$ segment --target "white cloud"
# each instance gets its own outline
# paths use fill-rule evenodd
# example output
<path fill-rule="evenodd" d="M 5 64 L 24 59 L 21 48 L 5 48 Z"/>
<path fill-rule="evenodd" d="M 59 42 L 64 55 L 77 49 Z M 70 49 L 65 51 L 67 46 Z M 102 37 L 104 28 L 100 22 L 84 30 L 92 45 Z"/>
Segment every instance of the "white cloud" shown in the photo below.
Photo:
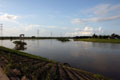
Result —
<path fill-rule="evenodd" d="M 94 31 L 92 27 L 87 26 L 85 27 L 84 28 L 84 29 L 77 32 L 73 32 L 72 35 L 75 35 L 73 36 L 78 35 L 92 35 Z"/>
<path fill-rule="evenodd" d="M 84 31 L 90 32 L 88 31 L 93 31 L 93 28 L 91 27 L 86 26 L 83 30 Z"/>
<path fill-rule="evenodd" d="M 43 27 L 42 25 L 36 24 L 28 24 L 30 25 L 25 25 L 23 29 L 23 32 L 28 36 L 33 36 L 31 35 L 37 36 L 37 32 L 39 29 L 39 36 L 46 36 L 48 34 L 48 30 Z"/>
<path fill-rule="evenodd" d="M 89 14 L 90 13 L 91 13 L 95 15 L 104 15 L 108 13 L 110 9 L 108 8 L 110 8 L 110 4 L 102 4 L 98 5 L 94 7 L 87 10 Z"/>
<path fill-rule="evenodd" d="M 92 8 L 90 8 L 84 12 L 89 13 L 89 15 L 88 14 L 87 14 L 85 18 L 78 18 L 72 19 L 72 23 L 75 24 L 79 24 L 91 22 L 102 22 L 114 20 L 120 19 L 120 4 L 116 5 L 106 4 L 102 4 L 98 5 Z M 91 16 L 89 17 L 90 14 L 91 15 L 93 16 Z"/>
<path fill-rule="evenodd" d="M 26 31 L 30 31 L 36 29 L 40 29 L 38 28 L 42 25 L 32 24 L 28 24 L 30 25 L 24 25 L 24 30 Z"/>
<path fill-rule="evenodd" d="M 102 27 L 100 27 L 96 29 L 95 29 L 92 27 L 87 26 L 85 27 L 84 28 L 84 29 L 77 28 L 73 30 L 75 30 L 75 32 L 70 32 L 66 33 L 66 37 L 68 34 L 68 36 L 72 35 L 73 36 L 89 36 L 95 34 L 93 33 L 98 34 L 104 33 L 103 32 Z"/>
<path fill-rule="evenodd" d="M 102 31 L 102 27 L 100 27 L 99 26 L 98 31 Z"/>
<path fill-rule="evenodd" d="M 75 24 L 81 24 L 86 22 L 87 21 L 77 18 L 76 19 L 72 19 L 72 23 Z"/>
<path fill-rule="evenodd" d="M 112 12 L 116 10 L 117 11 L 119 11 L 120 9 L 120 4 L 115 5 L 107 4 L 101 4 L 99 5 L 98 5 L 92 8 L 90 8 L 87 10 L 86 11 L 87 13 L 91 13 L 95 15 L 101 15 L 102 16 L 107 15 L 107 14 Z"/>
<path fill-rule="evenodd" d="M 11 21 L 9 22 L 13 21 L 16 21 L 18 17 L 19 16 L 13 15 L 11 15 L 6 13 L 2 14 L 4 13 L 0 13 L 3 15 L 0 15 L 0 21 Z"/>
<path fill-rule="evenodd" d="M 97 6 L 92 10 L 94 10 L 94 14 L 99 15 L 103 15 L 109 12 L 109 9 L 108 9 L 110 5 L 108 4 L 105 4 Z"/>
<path fill-rule="evenodd" d="M 47 26 L 47 28 L 58 28 L 55 26 Z"/>
<path fill-rule="evenodd" d="M 91 18 L 83 19 L 79 19 L 77 18 L 78 19 L 73 19 L 72 22 L 74 24 L 80 24 L 90 22 L 101 22 L 114 20 L 120 19 L 120 15 L 115 15 L 117 16 L 105 17 L 100 17 L 102 18 L 98 17 Z"/>
<path fill-rule="evenodd" d="M 30 24 L 26 25 L 23 24 L 16 26 L 10 26 L 4 27 L 3 31 L 3 35 L 6 36 L 19 36 L 21 34 L 25 34 L 25 36 L 34 36 L 32 35 L 37 36 L 37 31 L 39 28 L 39 32 L 40 36 L 43 36 L 41 35 L 46 36 L 46 34 L 48 30 L 45 29 L 39 25 L 35 24 Z"/>
<path fill-rule="evenodd" d="M 82 29 L 78 28 L 73 29 L 76 31 L 80 31 Z"/>
<path fill-rule="evenodd" d="M 20 36 L 18 35 L 24 32 L 20 29 L 16 27 L 8 28 L 5 27 L 3 31 L 3 36 Z"/>

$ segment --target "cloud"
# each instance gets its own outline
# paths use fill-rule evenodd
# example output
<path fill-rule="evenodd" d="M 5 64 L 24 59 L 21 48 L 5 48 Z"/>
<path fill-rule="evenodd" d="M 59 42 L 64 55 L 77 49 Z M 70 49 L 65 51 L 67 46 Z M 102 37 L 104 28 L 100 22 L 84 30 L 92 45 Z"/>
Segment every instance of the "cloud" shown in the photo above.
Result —
<path fill-rule="evenodd" d="M 22 33 L 23 33 L 22 29 L 16 28 L 18 27 L 7 28 L 5 27 L 3 31 L 3 36 L 18 36 Z"/>
<path fill-rule="evenodd" d="M 42 25 L 32 24 L 28 24 L 30 25 L 23 25 L 24 27 L 25 32 L 26 31 L 30 31 L 36 29 L 40 29 L 38 28 Z"/>
<path fill-rule="evenodd" d="M 98 5 L 92 8 L 90 8 L 87 10 L 86 11 L 87 13 L 91 13 L 95 15 L 103 15 L 101 16 L 107 15 L 107 14 L 112 12 L 115 11 L 119 11 L 120 9 L 120 4 L 115 5 L 107 4 L 102 4 Z"/>
<path fill-rule="evenodd" d="M 95 34 L 93 33 L 98 34 L 104 33 L 103 32 L 102 27 L 100 27 L 96 29 L 92 28 L 94 27 L 85 26 L 84 29 L 77 28 L 73 29 L 76 31 L 74 32 L 69 32 L 65 34 L 69 36 L 71 35 L 74 36 L 89 36 Z"/>
<path fill-rule="evenodd" d="M 38 35 L 38 29 L 39 31 L 39 36 L 46 36 L 48 34 L 48 30 L 43 27 L 42 25 L 36 24 L 28 24 L 30 25 L 25 25 L 23 29 L 23 31 L 26 35 L 33 36 L 31 35 L 38 36 L 37 33 Z"/>
<path fill-rule="evenodd" d="M 99 32 L 103 32 L 102 27 L 99 27 L 98 30 Z"/>
<path fill-rule="evenodd" d="M 41 27 L 41 25 L 35 24 L 30 24 L 26 25 L 23 24 L 15 26 L 10 26 L 4 27 L 3 34 L 5 36 L 19 36 L 21 34 L 25 34 L 25 36 L 34 36 L 32 35 L 37 36 L 37 30 L 39 30 L 39 35 L 42 36 L 46 36 L 48 31 L 49 30 L 44 29 L 46 28 Z"/>
<path fill-rule="evenodd" d="M 55 26 L 47 26 L 47 28 L 58 28 Z"/>
<path fill-rule="evenodd" d="M 0 17 L 0 21 L 11 21 L 9 22 L 16 21 L 18 17 L 19 16 L 13 15 L 12 15 L 5 13 L 0 13 L 1 14 Z"/>
<path fill-rule="evenodd" d="M 87 22 L 85 21 L 87 20 L 83 19 L 75 18 L 77 19 L 72 19 L 72 24 L 81 24 Z"/>
<path fill-rule="evenodd" d="M 95 22 L 93 23 L 98 22 L 102 22 L 115 20 L 120 19 L 120 4 L 115 5 L 107 4 L 102 4 L 98 5 L 92 8 L 90 8 L 85 11 L 87 14 L 85 18 L 76 18 L 72 19 L 72 23 L 75 24 L 81 24 L 91 22 Z M 93 16 L 88 16 L 91 15 Z"/>
<path fill-rule="evenodd" d="M 96 15 L 103 15 L 109 12 L 109 9 L 108 9 L 110 5 L 108 4 L 104 4 L 97 6 L 94 8 L 93 9 L 93 13 Z"/>
<path fill-rule="evenodd" d="M 114 20 L 120 19 L 120 15 L 115 15 L 117 16 L 105 17 L 96 17 L 92 18 L 82 19 L 76 18 L 78 19 L 73 19 L 72 22 L 74 24 L 80 24 L 90 22 L 101 22 Z"/>

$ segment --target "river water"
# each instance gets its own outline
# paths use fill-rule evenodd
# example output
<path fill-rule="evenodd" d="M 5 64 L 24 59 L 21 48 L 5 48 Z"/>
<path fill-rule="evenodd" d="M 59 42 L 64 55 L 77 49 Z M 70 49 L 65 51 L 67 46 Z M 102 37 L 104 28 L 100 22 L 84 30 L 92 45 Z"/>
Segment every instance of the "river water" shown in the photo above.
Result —
<path fill-rule="evenodd" d="M 29 53 L 37 55 L 54 60 L 65 63 L 68 63 L 73 67 L 79 68 L 90 72 L 102 74 L 107 77 L 109 77 L 115 80 L 120 80 L 120 44 L 106 43 L 97 43 L 91 42 L 75 41 L 71 40 L 70 42 L 61 42 L 54 39 L 47 39 L 43 40 L 25 40 L 26 43 L 27 41 L 27 50 L 26 48 L 25 52 L 29 52 Z M 13 41 L 7 40 L 0 40 L 0 45 L 13 49 L 16 46 L 13 43 Z"/>

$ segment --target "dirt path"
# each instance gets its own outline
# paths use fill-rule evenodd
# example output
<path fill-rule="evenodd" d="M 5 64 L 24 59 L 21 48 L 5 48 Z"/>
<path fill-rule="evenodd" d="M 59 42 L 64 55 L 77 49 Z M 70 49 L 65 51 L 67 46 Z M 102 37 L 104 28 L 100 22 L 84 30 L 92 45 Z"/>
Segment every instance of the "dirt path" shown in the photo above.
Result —
<path fill-rule="evenodd" d="M 1 67 L 0 68 L 0 80 L 10 80 L 8 78 L 4 73 Z"/>

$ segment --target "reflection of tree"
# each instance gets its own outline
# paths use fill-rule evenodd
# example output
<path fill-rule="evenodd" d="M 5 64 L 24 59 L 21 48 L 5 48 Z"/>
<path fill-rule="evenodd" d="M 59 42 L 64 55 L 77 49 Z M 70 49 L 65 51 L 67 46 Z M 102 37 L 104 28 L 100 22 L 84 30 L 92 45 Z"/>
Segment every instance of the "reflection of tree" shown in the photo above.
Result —
<path fill-rule="evenodd" d="M 15 41 L 13 42 L 15 45 L 15 49 L 18 50 L 23 50 L 28 49 L 24 46 L 28 44 L 25 42 L 19 41 Z"/>

